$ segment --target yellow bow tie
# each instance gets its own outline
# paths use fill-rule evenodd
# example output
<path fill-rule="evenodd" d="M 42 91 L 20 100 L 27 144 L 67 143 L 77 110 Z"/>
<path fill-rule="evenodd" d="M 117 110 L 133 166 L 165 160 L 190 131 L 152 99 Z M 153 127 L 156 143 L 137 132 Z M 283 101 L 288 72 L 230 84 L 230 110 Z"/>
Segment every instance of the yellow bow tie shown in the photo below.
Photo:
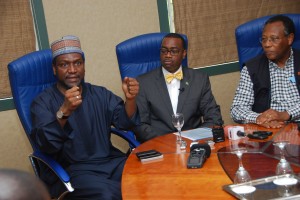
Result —
<path fill-rule="evenodd" d="M 172 74 L 170 73 L 171 74 L 166 74 L 165 77 L 166 81 L 168 84 L 172 82 L 171 81 L 175 78 L 179 80 L 183 79 L 183 75 L 182 71 L 180 71 L 174 74 Z"/>

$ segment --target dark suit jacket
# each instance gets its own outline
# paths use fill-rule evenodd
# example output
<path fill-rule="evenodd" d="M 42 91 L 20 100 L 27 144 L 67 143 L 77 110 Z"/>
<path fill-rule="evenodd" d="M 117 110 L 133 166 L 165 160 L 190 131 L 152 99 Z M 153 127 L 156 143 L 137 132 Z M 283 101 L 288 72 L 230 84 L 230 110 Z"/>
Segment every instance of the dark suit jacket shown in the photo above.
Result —
<path fill-rule="evenodd" d="M 172 117 L 173 111 L 171 102 L 162 70 L 162 66 L 147 73 L 142 75 L 137 78 L 140 85 L 140 90 L 137 99 L 137 103 L 141 120 L 141 125 L 133 129 L 139 142 L 144 142 L 154 137 L 177 131 L 172 124 Z M 183 113 L 185 122 L 182 130 L 194 129 L 203 126 L 209 127 L 210 126 L 223 124 L 220 109 L 216 102 L 212 93 L 209 79 L 207 75 L 199 70 L 196 70 L 183 67 L 183 78 L 180 83 L 180 88 L 181 90 L 179 94 L 177 112 Z"/>

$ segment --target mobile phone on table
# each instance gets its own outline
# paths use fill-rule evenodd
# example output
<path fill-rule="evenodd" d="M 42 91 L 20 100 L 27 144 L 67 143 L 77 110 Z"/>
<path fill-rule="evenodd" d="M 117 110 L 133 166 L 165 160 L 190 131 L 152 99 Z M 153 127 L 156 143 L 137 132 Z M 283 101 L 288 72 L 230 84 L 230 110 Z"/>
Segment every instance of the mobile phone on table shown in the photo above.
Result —
<path fill-rule="evenodd" d="M 137 158 L 142 162 L 154 160 L 158 159 L 163 158 L 163 154 L 153 149 L 151 150 L 150 150 L 139 152 L 136 153 Z"/>

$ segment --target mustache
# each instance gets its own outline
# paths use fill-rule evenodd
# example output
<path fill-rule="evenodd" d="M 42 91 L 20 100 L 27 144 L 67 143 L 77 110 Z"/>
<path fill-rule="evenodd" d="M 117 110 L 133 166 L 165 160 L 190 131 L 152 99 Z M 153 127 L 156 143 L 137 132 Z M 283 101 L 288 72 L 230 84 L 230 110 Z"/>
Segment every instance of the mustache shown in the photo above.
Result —
<path fill-rule="evenodd" d="M 65 78 L 80 78 L 80 76 L 78 75 L 66 75 Z"/>
<path fill-rule="evenodd" d="M 63 87 L 67 90 L 73 88 L 71 87 L 75 87 L 74 86 L 70 86 L 66 84 L 64 83 L 66 82 L 60 82 L 62 86 Z M 80 80 L 82 81 L 80 82 L 75 86 L 78 86 L 78 87 L 84 84 L 84 80 Z"/>

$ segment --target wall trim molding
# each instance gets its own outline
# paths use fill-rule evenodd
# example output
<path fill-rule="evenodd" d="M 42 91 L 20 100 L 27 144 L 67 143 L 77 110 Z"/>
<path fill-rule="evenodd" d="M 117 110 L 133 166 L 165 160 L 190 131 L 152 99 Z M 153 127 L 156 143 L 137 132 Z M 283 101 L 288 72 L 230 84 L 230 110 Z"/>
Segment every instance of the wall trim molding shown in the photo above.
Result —
<path fill-rule="evenodd" d="M 236 72 L 240 71 L 239 64 L 239 62 L 237 61 L 235 62 L 227 63 L 216 65 L 206 67 L 196 68 L 195 69 L 203 70 L 205 72 L 210 76 L 212 76 L 224 74 Z"/>
<path fill-rule="evenodd" d="M 3 111 L 5 111 L 15 109 L 15 105 L 14 104 L 12 96 L 11 98 L 1 99 L 0 100 L 0 112 Z"/>
<path fill-rule="evenodd" d="M 46 24 L 44 11 L 42 1 L 30 0 L 32 8 L 32 11 L 37 40 L 39 50 L 40 49 L 49 49 L 49 42 Z M 196 69 L 202 70 L 211 76 L 235 72 L 240 71 L 239 67 L 238 62 L 233 62 L 231 63 L 227 63 L 211 66 L 198 68 Z M 169 24 L 168 19 L 167 0 L 157 0 L 158 12 L 159 16 L 160 30 L 162 32 L 170 32 Z M 3 111 L 15 109 L 13 98 L 0 99 L 0 112 Z"/>
<path fill-rule="evenodd" d="M 47 30 L 45 17 L 44 10 L 43 6 L 42 1 L 30 0 L 32 9 L 32 13 L 34 22 L 36 37 L 37 39 L 38 49 L 50 49 L 48 36 Z"/>
<path fill-rule="evenodd" d="M 161 32 L 165 32 L 169 33 L 170 31 L 168 16 L 168 13 L 167 0 L 157 0 L 158 13 L 159 17 L 160 29 Z"/>
<path fill-rule="evenodd" d="M 49 49 L 49 43 L 47 29 L 46 24 L 44 11 L 42 1 L 30 0 L 34 25 L 35 29 L 36 39 L 38 49 Z M 15 107 L 12 96 L 11 98 L 0 99 L 0 112 L 3 111 L 15 109 Z"/>

